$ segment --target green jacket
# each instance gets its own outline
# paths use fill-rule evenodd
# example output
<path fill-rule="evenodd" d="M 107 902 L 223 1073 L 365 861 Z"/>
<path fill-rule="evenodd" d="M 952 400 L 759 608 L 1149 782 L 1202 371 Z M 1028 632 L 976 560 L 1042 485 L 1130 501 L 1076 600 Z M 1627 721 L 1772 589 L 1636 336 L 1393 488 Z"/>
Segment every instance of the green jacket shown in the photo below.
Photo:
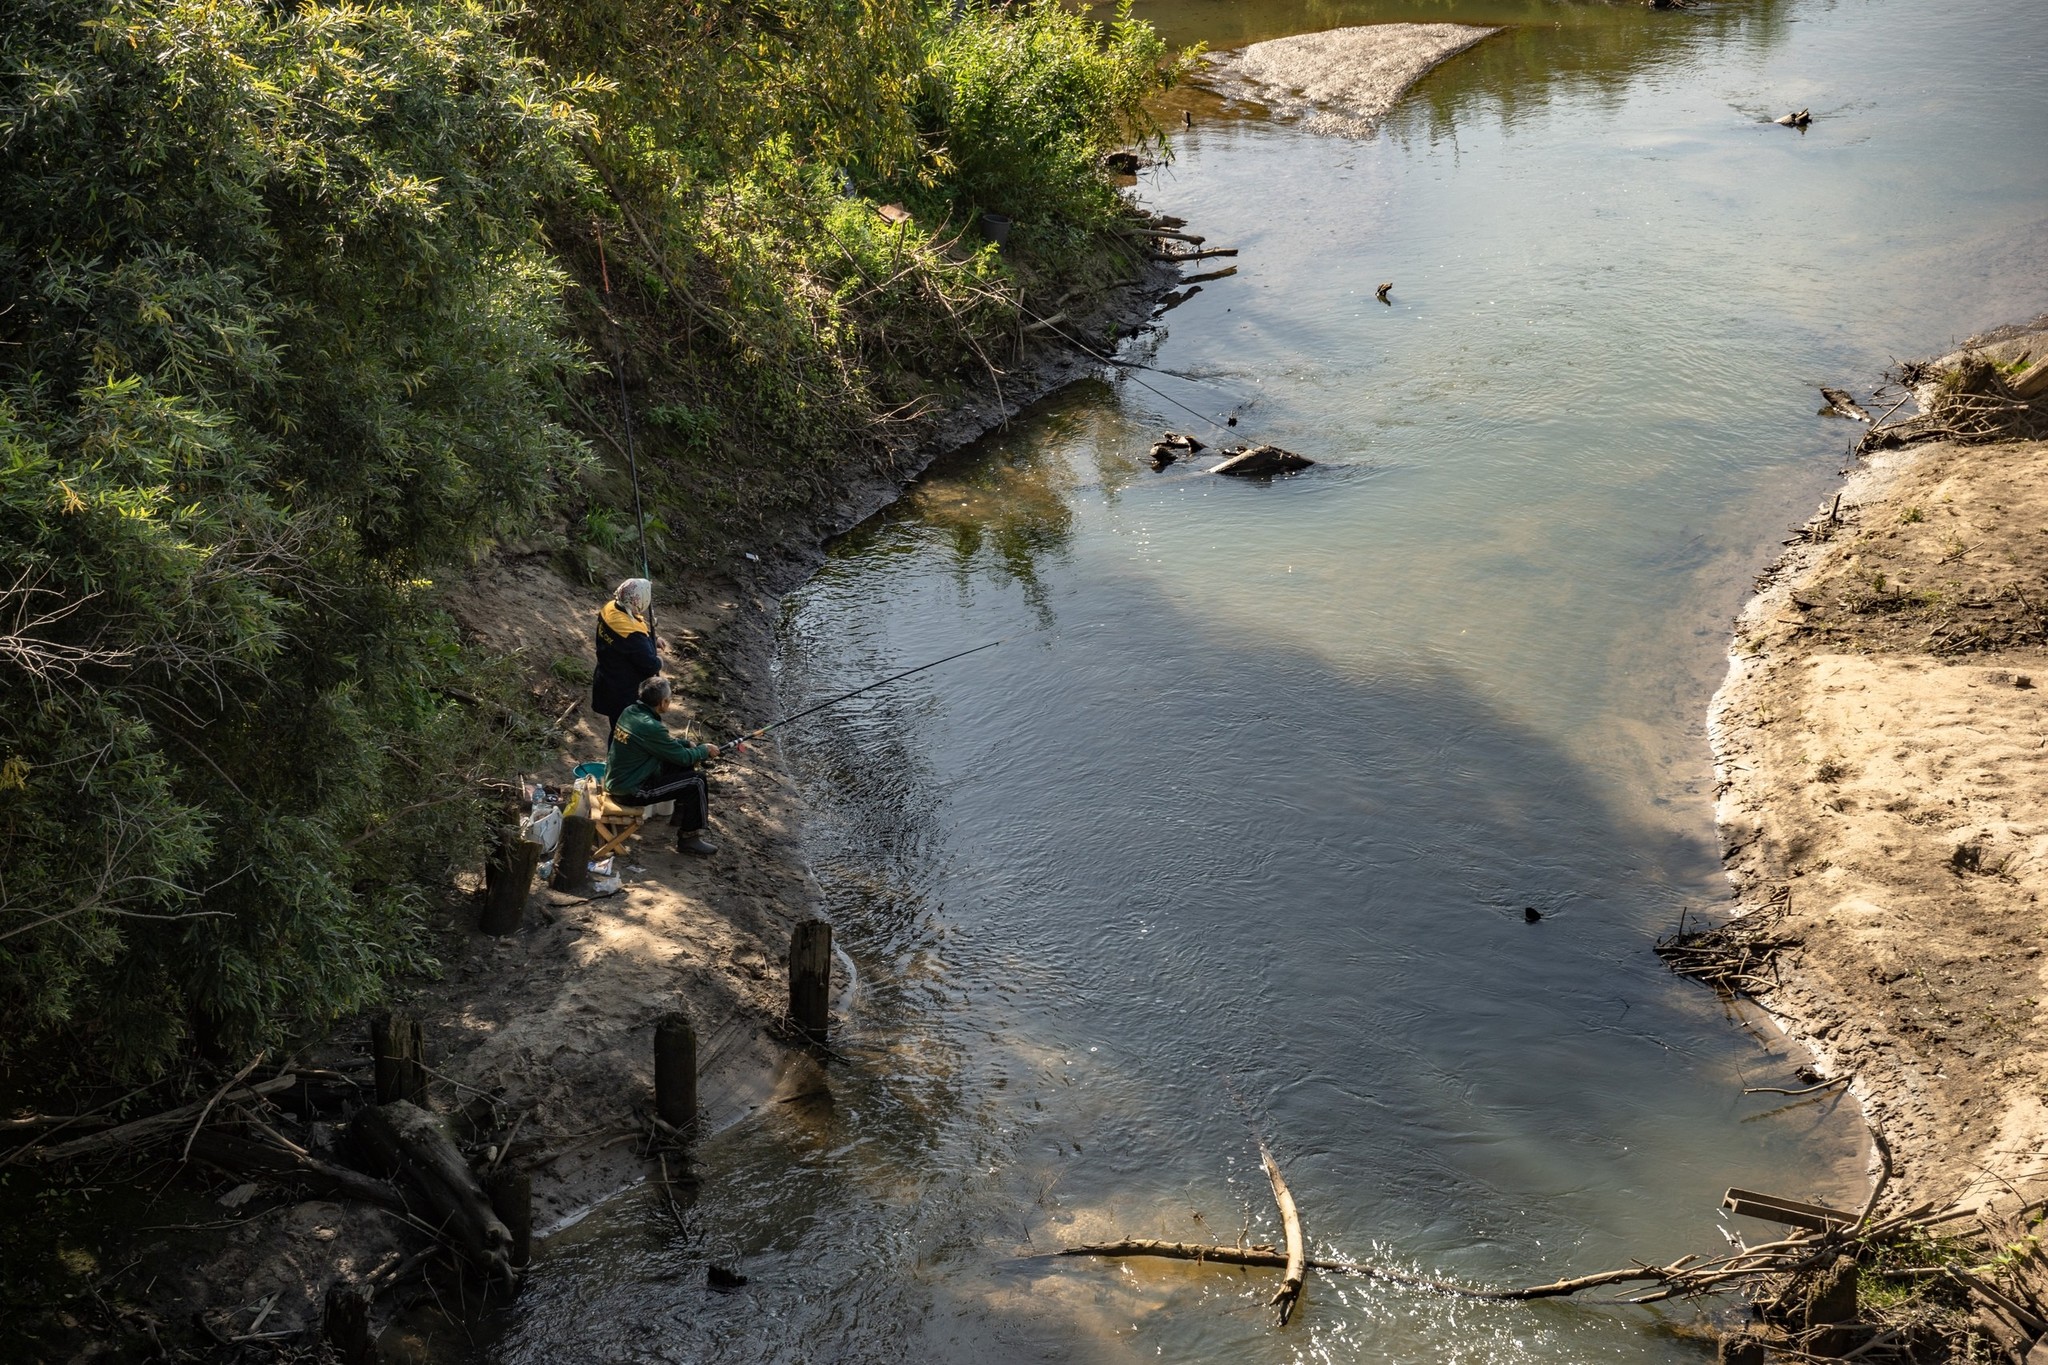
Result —
<path fill-rule="evenodd" d="M 607 756 L 604 789 L 614 796 L 628 796 L 644 788 L 658 775 L 664 763 L 687 767 L 704 761 L 709 755 L 707 746 L 688 744 L 672 735 L 662 718 L 637 701 L 625 709 L 612 733 Z"/>

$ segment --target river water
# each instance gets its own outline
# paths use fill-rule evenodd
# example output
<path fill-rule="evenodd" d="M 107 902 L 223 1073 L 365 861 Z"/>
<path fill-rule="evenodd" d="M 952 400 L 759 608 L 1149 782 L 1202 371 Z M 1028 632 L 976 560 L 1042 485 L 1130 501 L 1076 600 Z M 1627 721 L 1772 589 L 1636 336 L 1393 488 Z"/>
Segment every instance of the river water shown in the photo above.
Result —
<path fill-rule="evenodd" d="M 832 1102 L 778 1106 L 705 1142 L 686 1232 L 651 1198 L 628 1198 L 557 1239 L 490 1355 L 504 1360 L 1698 1362 L 1692 1312 L 1592 1303 L 1476 1304 L 1378 1282 L 1315 1275 L 1294 1324 L 1275 1331 L 1262 1306 L 1277 1272 L 1042 1258 L 1065 1241 L 1122 1236 L 1278 1240 L 1258 1138 L 1287 1171 L 1315 1250 L 1486 1284 L 1524 1283 L 1722 1246 L 1726 1185 L 1857 1204 L 1867 1148 L 1850 1104 L 1741 1094 L 1791 1080 L 1798 1053 L 1663 971 L 1648 946 L 1686 911 L 1722 901 L 1703 718 L 1748 581 L 1834 483 L 1853 429 L 1815 416 L 1817 382 L 1865 390 L 1887 363 L 2048 305 L 2048 9 L 2012 0 L 1728 0 L 1673 14 L 1631 4 L 1158 0 L 1139 9 L 1172 40 L 1218 46 L 1351 23 L 1411 19 L 1511 26 L 1427 77 L 1371 140 L 1331 141 L 1191 93 L 1175 161 L 1141 184 L 1146 200 L 1241 254 L 1238 266 L 1124 351 L 1152 367 L 1088 380 L 931 474 L 845 543 L 786 607 L 781 688 L 790 707 L 989 638 L 1009 642 L 841 708 L 788 740 L 815 817 L 807 839 L 826 914 L 860 970 L 829 1069 Z M 1316 457 L 1315 469 L 1264 486 L 1149 469 L 1145 448 L 1164 426 L 1215 437 L 1187 408 Z M 751 1277 L 735 1294 L 705 1289 L 707 1259 Z M 1763 121 L 1802 104 L 1817 120 L 1805 136 Z"/>

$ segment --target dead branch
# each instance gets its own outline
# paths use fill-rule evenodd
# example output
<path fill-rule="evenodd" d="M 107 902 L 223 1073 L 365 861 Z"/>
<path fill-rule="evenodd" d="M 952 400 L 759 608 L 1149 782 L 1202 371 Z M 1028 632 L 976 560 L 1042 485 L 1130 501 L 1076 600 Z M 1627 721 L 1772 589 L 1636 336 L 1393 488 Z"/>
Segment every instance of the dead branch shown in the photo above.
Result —
<path fill-rule="evenodd" d="M 222 1099 L 237 1102 L 258 1099 L 283 1091 L 298 1083 L 297 1072 L 288 1072 L 279 1076 L 224 1093 L 204 1102 L 196 1102 L 80 1137 L 53 1147 L 41 1148 L 35 1152 L 36 1159 L 45 1164 L 68 1161 L 157 1140 L 174 1132 Z"/>
<path fill-rule="evenodd" d="M 181 1161 L 189 1159 L 193 1141 L 222 1097 L 242 1082 L 263 1060 L 268 1050 L 259 1050 L 255 1057 L 205 1103 L 188 1134 L 180 1157 Z"/>
<path fill-rule="evenodd" d="M 1276 1308 L 1276 1326 L 1285 1327 L 1302 1292 L 1306 1270 L 1306 1254 L 1302 1226 L 1294 1199 L 1266 1143 L 1261 1139 L 1260 1154 L 1282 1219 L 1287 1249 L 1286 1267 L 1281 1285 L 1269 1300 L 1268 1305 Z"/>

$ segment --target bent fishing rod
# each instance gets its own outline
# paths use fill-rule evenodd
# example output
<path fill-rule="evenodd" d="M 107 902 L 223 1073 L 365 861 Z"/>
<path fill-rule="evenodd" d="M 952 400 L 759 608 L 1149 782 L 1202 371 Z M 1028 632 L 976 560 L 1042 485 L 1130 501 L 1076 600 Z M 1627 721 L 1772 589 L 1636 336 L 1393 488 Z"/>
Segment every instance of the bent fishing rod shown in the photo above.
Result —
<path fill-rule="evenodd" d="M 1017 637 L 1013 634 L 914 667 L 782 717 L 733 739 L 727 747 L 738 749 L 747 742 L 759 738 L 768 732 L 906 678 L 964 657 L 996 647 Z"/>

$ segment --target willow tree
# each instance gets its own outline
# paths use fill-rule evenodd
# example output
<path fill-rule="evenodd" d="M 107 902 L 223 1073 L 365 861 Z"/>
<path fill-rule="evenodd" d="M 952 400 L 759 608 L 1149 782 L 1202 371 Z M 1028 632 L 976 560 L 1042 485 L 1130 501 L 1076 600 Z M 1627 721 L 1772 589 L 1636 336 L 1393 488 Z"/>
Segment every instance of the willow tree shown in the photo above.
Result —
<path fill-rule="evenodd" d="M 468 665 L 446 621 L 422 605 L 423 575 L 532 518 L 581 454 L 550 416 L 549 395 L 579 359 L 562 341 L 558 276 L 534 226 L 540 204 L 579 193 L 580 88 L 517 54 L 494 15 L 474 3 L 276 7 L 231 0 L 5 0 L 0 5 L 0 1010 L 0 1057 L 63 1039 L 79 1064 L 131 1072 L 159 1067 L 187 1040 L 238 1050 L 365 1003 L 393 968 L 417 960 L 422 906 L 481 836 L 475 777 L 506 758 L 504 727 L 447 699 Z"/>

